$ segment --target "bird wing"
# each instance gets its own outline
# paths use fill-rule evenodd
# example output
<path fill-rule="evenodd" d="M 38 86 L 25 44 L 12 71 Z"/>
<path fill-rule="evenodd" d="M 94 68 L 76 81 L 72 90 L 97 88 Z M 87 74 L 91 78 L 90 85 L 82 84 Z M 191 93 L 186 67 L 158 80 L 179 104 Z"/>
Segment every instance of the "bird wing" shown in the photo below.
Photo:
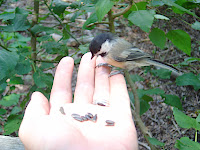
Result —
<path fill-rule="evenodd" d="M 119 62 L 132 61 L 138 60 L 144 58 L 151 58 L 151 56 L 143 51 L 141 50 L 136 47 L 133 47 L 122 51 L 119 56 L 117 56 L 116 55 L 115 60 Z"/>

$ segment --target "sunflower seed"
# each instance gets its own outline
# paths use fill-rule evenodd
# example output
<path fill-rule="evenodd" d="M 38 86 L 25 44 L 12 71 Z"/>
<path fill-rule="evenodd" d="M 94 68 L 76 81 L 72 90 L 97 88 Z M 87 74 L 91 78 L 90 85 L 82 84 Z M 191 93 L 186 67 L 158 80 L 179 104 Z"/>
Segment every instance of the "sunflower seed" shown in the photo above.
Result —
<path fill-rule="evenodd" d="M 81 117 L 75 116 L 73 118 L 78 121 L 83 122 L 83 119 Z"/>
<path fill-rule="evenodd" d="M 59 111 L 64 115 L 65 115 L 64 108 L 62 107 L 60 107 Z"/>
<path fill-rule="evenodd" d="M 91 118 L 93 118 L 93 114 L 89 113 L 86 114 Z"/>
<path fill-rule="evenodd" d="M 92 120 L 94 122 L 98 121 L 97 120 L 97 114 L 95 114 Z"/>
<path fill-rule="evenodd" d="M 73 113 L 73 114 L 70 115 L 74 118 L 75 117 L 82 117 L 78 114 Z"/>
<path fill-rule="evenodd" d="M 114 126 L 114 124 L 107 124 L 104 126 Z"/>
<path fill-rule="evenodd" d="M 92 119 L 87 113 L 85 116 L 87 119 L 92 121 Z"/>
<path fill-rule="evenodd" d="M 98 102 L 97 105 L 102 106 L 106 106 L 106 105 L 100 102 Z"/>
<path fill-rule="evenodd" d="M 87 121 L 89 119 L 87 117 L 83 116 L 81 116 L 81 117 L 83 121 Z"/>
<path fill-rule="evenodd" d="M 115 122 L 111 120 L 106 120 L 105 122 L 107 123 L 106 126 L 114 126 Z"/>

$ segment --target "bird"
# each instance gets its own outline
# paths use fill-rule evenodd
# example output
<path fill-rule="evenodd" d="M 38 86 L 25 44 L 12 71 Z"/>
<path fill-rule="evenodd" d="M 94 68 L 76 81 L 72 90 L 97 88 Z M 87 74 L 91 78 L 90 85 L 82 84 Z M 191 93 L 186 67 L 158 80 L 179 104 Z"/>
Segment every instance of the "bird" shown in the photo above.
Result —
<path fill-rule="evenodd" d="M 111 33 L 107 32 L 108 33 L 102 33 L 94 37 L 92 41 L 90 42 L 89 49 L 92 55 L 91 59 L 95 56 L 101 56 L 107 64 L 124 69 L 126 69 L 130 71 L 137 67 L 148 66 L 152 65 L 172 71 L 172 75 L 176 77 L 182 75 L 182 73 L 176 68 L 171 65 L 155 59 L 149 54 L 138 48 L 129 42 L 123 39 L 118 37 L 115 35 Z M 101 65 L 100 63 L 99 66 L 103 66 L 106 64 Z"/>

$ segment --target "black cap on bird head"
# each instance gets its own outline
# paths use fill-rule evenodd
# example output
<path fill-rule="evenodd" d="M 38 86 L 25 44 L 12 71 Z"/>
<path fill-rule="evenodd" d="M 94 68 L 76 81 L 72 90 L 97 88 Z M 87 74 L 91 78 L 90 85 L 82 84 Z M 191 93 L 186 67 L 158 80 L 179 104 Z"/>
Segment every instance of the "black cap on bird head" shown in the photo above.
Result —
<path fill-rule="evenodd" d="M 113 35 L 110 33 L 102 33 L 100 34 L 95 37 L 94 38 L 91 42 L 89 46 L 89 49 L 92 54 L 91 60 L 95 55 L 96 54 L 100 51 L 100 50 L 103 43 L 108 40 L 109 41 L 113 40 Z"/>

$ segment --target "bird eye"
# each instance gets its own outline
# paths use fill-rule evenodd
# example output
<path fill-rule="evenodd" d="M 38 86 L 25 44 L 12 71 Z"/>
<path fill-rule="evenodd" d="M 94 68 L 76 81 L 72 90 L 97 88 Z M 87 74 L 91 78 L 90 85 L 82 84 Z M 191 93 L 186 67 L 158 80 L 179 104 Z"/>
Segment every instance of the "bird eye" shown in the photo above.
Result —
<path fill-rule="evenodd" d="M 104 52 L 100 54 L 98 54 L 102 57 L 103 57 L 107 55 L 107 54 L 108 53 Z"/>

